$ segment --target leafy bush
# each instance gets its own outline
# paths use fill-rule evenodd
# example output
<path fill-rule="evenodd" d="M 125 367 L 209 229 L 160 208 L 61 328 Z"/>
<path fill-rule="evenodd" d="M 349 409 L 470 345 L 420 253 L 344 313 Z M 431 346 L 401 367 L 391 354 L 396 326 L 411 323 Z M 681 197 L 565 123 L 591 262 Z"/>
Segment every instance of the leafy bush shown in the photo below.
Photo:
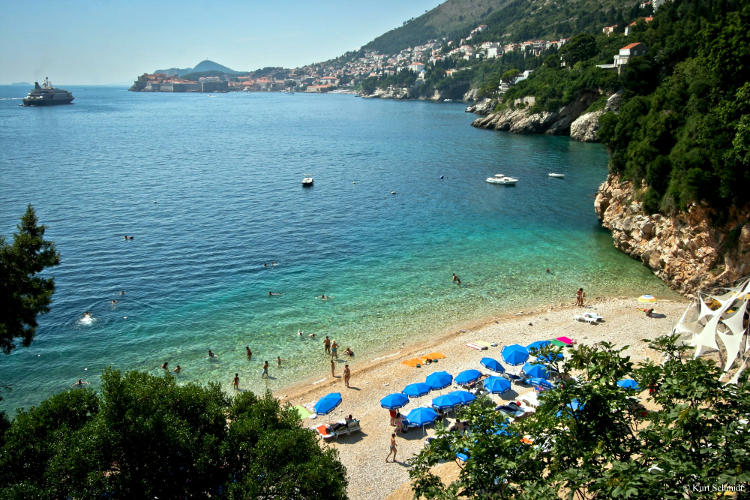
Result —
<path fill-rule="evenodd" d="M 96 497 L 143 498 L 212 497 L 227 493 L 229 498 L 298 497 L 346 498 L 345 468 L 338 462 L 335 450 L 321 450 L 311 430 L 300 427 L 298 414 L 268 395 L 260 398 L 246 392 L 231 400 L 216 384 L 202 386 L 195 384 L 177 385 L 171 376 L 155 377 L 144 373 L 108 371 L 103 375 L 101 396 L 89 389 L 69 390 L 42 402 L 39 407 L 19 412 L 4 435 L 0 455 L 0 495 L 4 498 L 92 498 Z"/>

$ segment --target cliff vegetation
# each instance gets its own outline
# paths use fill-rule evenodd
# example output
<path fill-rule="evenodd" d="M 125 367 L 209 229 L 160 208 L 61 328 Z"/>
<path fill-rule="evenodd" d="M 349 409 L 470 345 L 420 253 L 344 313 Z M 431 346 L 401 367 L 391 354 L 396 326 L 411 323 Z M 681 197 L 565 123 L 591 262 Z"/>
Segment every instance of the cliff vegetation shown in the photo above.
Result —
<path fill-rule="evenodd" d="M 622 77 L 624 96 L 620 113 L 605 113 L 601 119 L 600 138 L 611 151 L 610 171 L 634 183 L 642 198 L 643 208 L 647 213 L 684 211 L 692 202 L 707 202 L 719 215 L 727 213 L 730 206 L 743 207 L 750 199 L 750 114 L 750 83 L 748 77 L 750 66 L 750 4 L 741 0 L 685 0 L 666 4 L 658 12 L 654 19 L 639 36 L 650 49 L 645 57 L 633 59 L 624 69 Z"/>

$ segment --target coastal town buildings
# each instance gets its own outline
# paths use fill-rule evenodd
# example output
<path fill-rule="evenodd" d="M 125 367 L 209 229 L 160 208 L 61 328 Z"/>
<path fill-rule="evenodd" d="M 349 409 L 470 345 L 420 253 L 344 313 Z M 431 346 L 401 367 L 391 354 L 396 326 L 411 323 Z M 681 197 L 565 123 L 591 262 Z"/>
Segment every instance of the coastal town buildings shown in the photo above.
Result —
<path fill-rule="evenodd" d="M 349 53 L 338 59 L 291 69 L 274 68 L 270 75 L 257 72 L 230 74 L 185 75 L 189 78 L 159 73 L 140 75 L 129 90 L 150 92 L 288 91 L 293 90 L 314 93 L 328 92 L 333 90 L 352 91 L 364 80 L 369 78 L 380 79 L 398 74 L 403 71 L 414 73 L 418 81 L 425 81 L 436 68 L 449 78 L 459 71 L 470 67 L 477 61 L 500 58 L 507 54 L 520 54 L 524 57 L 542 55 L 552 50 L 558 50 L 569 40 L 565 38 L 554 40 L 528 40 L 503 43 L 497 40 L 487 40 L 485 32 L 489 27 L 483 24 L 473 28 L 467 36 L 452 41 L 445 38 L 406 48 L 396 53 L 388 54 L 370 50 Z M 645 54 L 646 46 L 637 42 L 623 47 L 615 57 L 613 64 L 601 64 L 600 68 L 620 70 L 630 58 Z M 644 17 L 629 23 L 625 28 L 626 35 L 640 22 L 650 23 L 653 17 Z M 602 27 L 602 32 L 609 35 L 615 33 L 619 25 Z M 519 81 L 525 78 L 528 74 L 519 76 Z"/>

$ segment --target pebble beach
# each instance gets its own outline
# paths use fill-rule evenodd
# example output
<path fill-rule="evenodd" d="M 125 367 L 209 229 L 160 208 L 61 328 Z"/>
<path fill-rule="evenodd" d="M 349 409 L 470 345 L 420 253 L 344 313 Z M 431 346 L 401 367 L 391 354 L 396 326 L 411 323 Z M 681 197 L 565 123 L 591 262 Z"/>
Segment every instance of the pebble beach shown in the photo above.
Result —
<path fill-rule="evenodd" d="M 380 407 L 379 400 L 388 394 L 401 391 L 406 384 L 423 381 L 431 372 L 443 370 L 455 375 L 463 370 L 472 368 L 489 373 L 478 361 L 486 356 L 503 361 L 500 352 L 503 346 L 516 343 L 525 345 L 534 341 L 566 336 L 578 343 L 593 344 L 606 340 L 618 347 L 629 346 L 625 352 L 636 362 L 655 357 L 644 341 L 668 333 L 689 304 L 687 299 L 660 300 L 652 306 L 658 317 L 647 317 L 636 297 L 596 298 L 583 307 L 558 304 L 529 311 L 518 311 L 438 335 L 433 340 L 391 349 L 365 359 L 340 357 L 336 365 L 336 376 L 287 387 L 273 395 L 291 404 L 309 407 L 329 392 L 341 392 L 343 402 L 329 415 L 303 419 L 302 425 L 311 428 L 325 423 L 338 421 L 350 414 L 360 420 L 362 430 L 322 445 L 335 448 L 347 470 L 349 484 L 348 493 L 351 499 L 409 499 L 413 497 L 409 484 L 407 460 L 422 449 L 427 438 L 435 434 L 432 426 L 397 435 L 397 462 L 384 462 L 389 450 L 390 437 L 395 428 L 390 426 L 389 411 Z M 405 366 L 402 361 L 436 351 L 446 356 L 437 363 L 416 367 Z M 430 406 L 433 397 L 458 389 L 455 385 L 411 401 L 400 411 L 404 414 L 419 406 Z M 512 390 L 500 396 L 492 395 L 494 401 L 516 400 L 532 389 L 514 384 Z M 573 315 L 594 311 L 604 317 L 604 321 L 594 325 L 573 320 Z M 448 478 L 457 475 L 458 467 L 449 463 L 441 466 L 441 476 Z M 349 364 L 352 372 L 350 387 L 346 389 L 342 375 L 345 362 Z M 465 345 L 480 341 L 496 345 L 480 352 Z"/>

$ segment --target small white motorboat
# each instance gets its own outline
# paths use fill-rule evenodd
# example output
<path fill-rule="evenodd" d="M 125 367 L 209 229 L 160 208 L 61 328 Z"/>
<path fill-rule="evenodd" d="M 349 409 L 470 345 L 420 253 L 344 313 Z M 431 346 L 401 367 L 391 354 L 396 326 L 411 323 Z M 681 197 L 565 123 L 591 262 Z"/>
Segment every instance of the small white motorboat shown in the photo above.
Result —
<path fill-rule="evenodd" d="M 314 180 L 312 176 L 303 178 L 302 182 L 302 186 L 305 187 L 312 187 L 314 182 Z"/>
<path fill-rule="evenodd" d="M 552 172 L 548 174 L 549 177 L 558 178 L 564 178 L 565 176 L 565 175 L 561 173 L 556 173 Z"/>
<path fill-rule="evenodd" d="M 503 174 L 495 174 L 495 176 L 487 178 L 486 181 L 487 183 L 507 185 L 514 185 L 518 182 L 517 178 L 510 177 Z"/>

